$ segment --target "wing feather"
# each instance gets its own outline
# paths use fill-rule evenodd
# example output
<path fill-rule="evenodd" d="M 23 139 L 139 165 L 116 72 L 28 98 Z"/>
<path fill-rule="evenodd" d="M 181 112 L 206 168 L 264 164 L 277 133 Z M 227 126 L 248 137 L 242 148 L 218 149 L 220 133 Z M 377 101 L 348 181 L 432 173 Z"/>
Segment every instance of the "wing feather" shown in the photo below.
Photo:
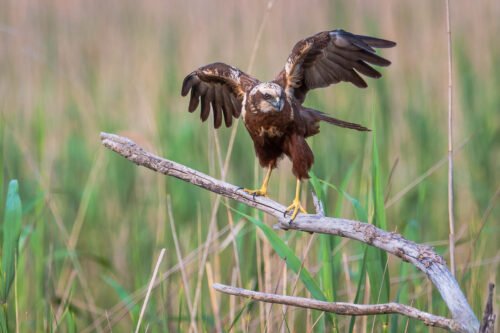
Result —
<path fill-rule="evenodd" d="M 200 117 L 202 121 L 206 121 L 210 114 L 211 109 L 213 113 L 214 123 L 214 127 L 218 129 L 221 125 L 223 116 L 226 127 L 231 126 L 233 117 L 237 119 L 240 115 L 244 94 L 260 82 L 236 68 L 222 63 L 214 63 L 199 68 L 186 76 L 182 84 L 181 95 L 186 96 L 191 91 L 190 99 L 188 109 L 189 112 L 194 112 L 197 108 L 201 100 L 201 110 Z"/>
<path fill-rule="evenodd" d="M 203 122 L 207 120 L 209 116 L 210 112 L 210 105 L 212 101 L 213 97 L 213 89 L 209 88 L 205 94 L 201 98 L 201 110 L 200 117 L 202 121 Z"/>
<path fill-rule="evenodd" d="M 199 89 L 198 87 L 192 87 L 191 92 L 190 100 L 188 110 L 191 113 L 195 111 L 199 104 L 199 100 L 200 96 Z"/>
<path fill-rule="evenodd" d="M 215 129 L 219 128 L 222 123 L 222 112 L 223 114 L 222 107 L 223 100 L 222 95 L 222 86 L 217 84 L 214 88 L 214 99 L 212 102 L 212 107 L 214 118 L 214 127 Z"/>
<path fill-rule="evenodd" d="M 237 97 L 232 94 L 230 95 L 229 96 L 230 100 L 233 107 L 232 110 L 233 117 L 237 118 L 240 116 L 241 112 L 241 103 L 242 103 Z"/>
<path fill-rule="evenodd" d="M 224 119 L 226 127 L 230 127 L 232 124 L 232 119 L 233 115 L 232 112 L 233 108 L 234 108 L 232 103 L 231 102 L 231 98 L 229 89 L 227 86 L 223 86 L 224 91 L 222 95 L 223 101 L 223 107 Z"/>
<path fill-rule="evenodd" d="M 353 61 L 345 58 L 339 54 L 332 53 L 324 60 L 331 62 L 340 64 L 343 68 L 354 68 L 358 72 L 369 77 L 374 78 L 380 78 L 381 74 L 361 60 Z"/>
<path fill-rule="evenodd" d="M 360 74 L 373 78 L 378 78 L 382 75 L 369 65 L 386 66 L 391 65 L 390 61 L 376 54 L 375 48 L 389 48 L 395 46 L 394 42 L 369 36 L 357 35 L 341 30 L 335 30 L 322 32 L 302 40 L 296 44 L 287 60 L 285 67 L 274 80 L 284 86 L 288 94 L 292 94 L 302 104 L 308 91 L 315 88 L 324 87 L 341 81 L 350 82 L 358 87 L 365 88 L 367 84 Z"/>
<path fill-rule="evenodd" d="M 381 73 L 371 67 L 361 60 L 359 60 L 353 64 L 354 69 L 362 74 L 372 78 L 379 78 L 382 76 Z"/>
<path fill-rule="evenodd" d="M 377 55 L 376 54 L 364 51 L 341 50 L 338 50 L 337 53 L 345 58 L 353 59 L 357 58 L 360 60 L 365 61 L 371 64 L 385 67 L 390 65 L 391 63 L 390 61 Z"/>

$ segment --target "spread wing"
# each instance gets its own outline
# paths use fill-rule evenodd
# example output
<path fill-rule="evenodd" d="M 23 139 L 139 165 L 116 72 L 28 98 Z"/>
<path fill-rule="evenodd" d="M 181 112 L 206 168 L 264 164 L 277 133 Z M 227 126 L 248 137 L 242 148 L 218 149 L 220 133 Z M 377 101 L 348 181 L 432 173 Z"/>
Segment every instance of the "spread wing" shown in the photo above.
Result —
<path fill-rule="evenodd" d="M 193 113 L 198 106 L 201 99 L 201 120 L 205 121 L 209 118 L 210 109 L 213 109 L 214 127 L 219 128 L 222 123 L 222 117 L 224 117 L 226 127 L 230 127 L 232 123 L 232 117 L 236 118 L 240 115 L 244 94 L 259 82 L 255 79 L 236 68 L 222 63 L 214 63 L 199 68 L 188 75 L 183 81 L 181 95 L 186 96 L 191 89 L 191 93 L 188 111 Z"/>
<path fill-rule="evenodd" d="M 388 66 L 391 62 L 375 54 L 375 48 L 389 48 L 395 46 L 395 42 L 367 36 L 357 35 L 341 30 L 335 30 L 322 32 L 300 41 L 294 47 L 285 66 L 276 79 L 286 88 L 287 93 L 292 93 L 302 104 L 308 91 L 315 88 L 324 87 L 343 81 L 351 82 L 358 87 L 364 88 L 368 85 L 359 74 L 378 79 L 382 75 L 369 65 Z"/>

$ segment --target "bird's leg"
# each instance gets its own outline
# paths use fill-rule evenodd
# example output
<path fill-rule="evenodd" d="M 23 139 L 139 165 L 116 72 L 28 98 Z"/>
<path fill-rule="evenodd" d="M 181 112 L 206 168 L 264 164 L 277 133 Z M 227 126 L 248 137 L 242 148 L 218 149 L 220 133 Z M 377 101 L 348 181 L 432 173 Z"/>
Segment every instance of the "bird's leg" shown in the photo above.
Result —
<path fill-rule="evenodd" d="M 272 167 L 269 167 L 260 189 L 255 190 L 243 189 L 245 192 L 251 195 L 256 196 L 267 196 L 267 188 L 270 178 L 272 170 Z"/>
<path fill-rule="evenodd" d="M 297 178 L 296 189 L 295 197 L 291 205 L 285 210 L 284 215 L 286 215 L 290 210 L 291 212 L 291 218 L 290 223 L 294 220 L 297 215 L 299 211 L 303 213 L 307 213 L 300 203 L 300 198 L 299 200 L 300 195 L 300 191 L 301 183 L 300 179 Z"/>

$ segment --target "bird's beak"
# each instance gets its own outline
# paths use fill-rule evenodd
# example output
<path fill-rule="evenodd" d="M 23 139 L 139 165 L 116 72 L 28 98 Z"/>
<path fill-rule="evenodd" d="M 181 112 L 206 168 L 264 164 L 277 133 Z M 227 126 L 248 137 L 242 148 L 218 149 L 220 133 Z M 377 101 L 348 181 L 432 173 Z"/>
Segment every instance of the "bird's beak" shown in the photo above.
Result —
<path fill-rule="evenodd" d="M 273 101 L 273 106 L 275 107 L 277 111 L 282 111 L 284 104 L 284 100 L 279 98 L 276 98 L 274 102 Z"/>

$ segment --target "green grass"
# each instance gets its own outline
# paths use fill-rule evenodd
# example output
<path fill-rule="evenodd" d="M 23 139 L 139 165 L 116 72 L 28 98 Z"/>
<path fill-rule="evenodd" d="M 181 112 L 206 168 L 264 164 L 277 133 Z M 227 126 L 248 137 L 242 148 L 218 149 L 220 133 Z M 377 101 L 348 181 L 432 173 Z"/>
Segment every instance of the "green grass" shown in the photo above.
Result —
<path fill-rule="evenodd" d="M 219 129 L 220 156 L 210 122 L 200 123 L 199 112 L 188 114 L 187 99 L 179 97 L 182 78 L 197 66 L 220 60 L 246 70 L 268 1 L 242 3 L 169 1 L 71 2 L 66 4 L 8 1 L 0 5 L 1 70 L 0 95 L 0 215 L 5 217 L 2 227 L 2 264 L 1 295 L 4 300 L 2 328 L 22 332 L 81 332 L 97 321 L 101 331 L 134 331 L 143 298 L 140 292 L 148 283 L 160 249 L 166 248 L 157 288 L 153 291 L 141 327 L 149 332 L 187 332 L 191 318 L 187 300 L 194 301 L 200 271 L 202 272 L 195 325 L 199 331 L 213 331 L 218 318 L 225 330 L 282 332 L 321 331 L 358 332 L 429 332 L 421 322 L 395 316 L 368 317 L 325 316 L 319 312 L 265 305 L 216 294 L 220 316 L 216 318 L 202 256 L 216 196 L 186 183 L 139 168 L 100 146 L 99 131 L 121 133 L 163 156 L 220 178 L 232 129 Z M 444 5 L 431 0 L 415 3 L 384 0 L 376 5 L 337 0 L 312 6 L 307 2 L 274 2 L 258 46 L 252 74 L 267 80 L 279 71 L 295 41 L 318 31 L 335 28 L 397 40 L 398 47 L 381 52 L 394 63 L 382 70 L 382 80 L 368 80 L 369 88 L 362 90 L 345 83 L 309 93 L 306 105 L 373 128 L 370 134 L 322 125 L 320 134 L 309 140 L 315 155 L 311 181 L 304 186 L 303 201 L 312 212 L 311 189 L 319 195 L 329 215 L 369 222 L 419 243 L 429 243 L 448 260 L 447 176 L 445 164 L 389 206 L 385 203 L 447 155 L 447 55 L 444 26 Z M 223 201 L 217 212 L 207 260 L 213 269 L 213 281 L 263 291 L 360 303 L 396 300 L 443 316 L 449 313 L 433 286 L 410 265 L 364 245 L 336 237 L 271 230 L 274 221 L 245 206 Z M 499 8 L 490 2 L 477 6 L 466 0 L 456 0 L 452 5 L 455 135 L 456 146 L 470 138 L 455 156 L 455 177 L 458 280 L 477 315 L 482 315 L 488 281 L 498 282 L 499 236 L 500 138 L 500 68 L 496 60 L 500 54 L 496 31 L 500 31 Z M 240 122 L 226 180 L 243 187 L 261 182 L 262 173 L 254 177 L 255 158 L 251 141 Z M 270 182 L 270 196 L 287 206 L 292 200 L 295 182 L 288 163 L 283 161 Z M 170 195 L 185 271 L 191 290 L 184 290 L 167 213 L 167 197 Z M 22 211 L 15 205 L 17 192 L 22 200 Z M 18 191 L 9 183 L 13 179 L 18 179 Z M 229 224 L 238 232 L 231 238 Z"/>
<path fill-rule="evenodd" d="M 0 276 L 0 299 L 2 307 L 0 314 L 0 328 L 3 332 L 8 331 L 9 324 L 8 305 L 7 300 L 12 289 L 15 277 L 19 252 L 19 242 L 22 226 L 22 211 L 21 200 L 18 193 L 19 187 L 17 179 L 9 182 L 7 197 L 5 204 L 5 214 L 2 226 L 2 250 Z"/>

